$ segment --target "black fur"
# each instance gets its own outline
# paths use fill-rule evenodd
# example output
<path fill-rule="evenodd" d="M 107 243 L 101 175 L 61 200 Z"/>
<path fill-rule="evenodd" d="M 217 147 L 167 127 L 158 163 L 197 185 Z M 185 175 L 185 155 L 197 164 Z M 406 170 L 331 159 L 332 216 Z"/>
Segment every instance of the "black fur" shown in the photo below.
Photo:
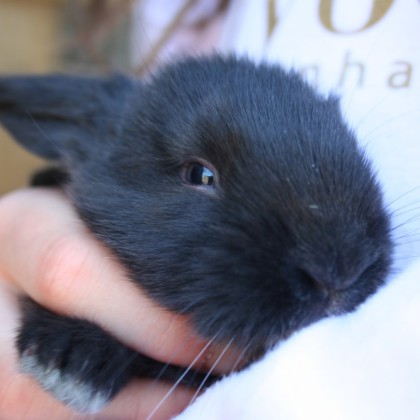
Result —
<path fill-rule="evenodd" d="M 17 341 L 18 352 L 23 356 L 35 356 L 39 364 L 52 369 L 59 369 L 62 376 L 69 375 L 75 377 L 96 392 L 103 393 L 110 397 L 114 395 L 131 379 L 135 376 L 146 378 L 157 378 L 173 382 L 182 376 L 181 384 L 190 387 L 197 387 L 206 379 L 206 385 L 213 383 L 216 377 L 193 371 L 186 371 L 178 366 L 163 364 L 122 345 L 102 329 L 91 323 L 83 320 L 59 316 L 43 308 L 29 299 L 25 299 L 22 306 L 23 310 L 22 326 Z M 70 404 L 72 401 L 63 401 Z"/>
<path fill-rule="evenodd" d="M 252 359 L 292 332 L 326 316 L 351 311 L 383 284 L 389 269 L 392 249 L 389 218 L 384 208 L 381 191 L 368 160 L 343 121 L 336 98 L 322 98 L 295 74 L 286 72 L 277 66 L 253 64 L 244 59 L 212 57 L 208 59 L 188 60 L 168 67 L 147 81 L 136 81 L 120 76 L 96 79 L 66 76 L 4 78 L 0 80 L 0 120 L 23 146 L 40 155 L 58 161 L 68 178 L 64 185 L 81 217 L 96 236 L 109 246 L 131 273 L 132 278 L 157 302 L 172 311 L 188 315 L 198 334 L 222 342 L 233 340 Z M 185 178 L 185 167 L 190 161 L 208 162 L 215 173 L 216 183 L 213 188 L 189 185 Z M 22 354 L 32 342 L 23 325 L 18 348 Z M 77 353 L 77 345 L 65 351 Z M 102 378 L 94 386 L 102 387 Z M 70 368 L 77 372 L 77 362 Z"/>

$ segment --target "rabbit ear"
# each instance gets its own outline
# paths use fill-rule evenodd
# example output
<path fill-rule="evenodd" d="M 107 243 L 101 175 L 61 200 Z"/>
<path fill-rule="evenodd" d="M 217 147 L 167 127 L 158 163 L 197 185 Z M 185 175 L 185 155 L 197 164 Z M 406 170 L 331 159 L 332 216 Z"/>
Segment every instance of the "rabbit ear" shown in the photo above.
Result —
<path fill-rule="evenodd" d="M 119 122 L 118 116 L 122 111 L 127 96 L 133 89 L 134 81 L 121 75 L 113 76 L 106 78 L 100 78 L 59 75 L 50 76 L 32 76 L 0 77 L 0 121 L 22 146 L 35 154 L 48 159 L 59 159 L 65 156 L 86 156 L 98 149 L 98 141 L 104 141 L 117 130 Z"/>

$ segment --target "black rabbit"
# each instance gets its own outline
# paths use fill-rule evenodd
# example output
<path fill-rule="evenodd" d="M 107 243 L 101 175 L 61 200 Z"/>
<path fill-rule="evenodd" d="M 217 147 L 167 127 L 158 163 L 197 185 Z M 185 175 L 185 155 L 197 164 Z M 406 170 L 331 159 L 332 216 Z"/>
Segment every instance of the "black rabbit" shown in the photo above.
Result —
<path fill-rule="evenodd" d="M 337 98 L 323 98 L 292 72 L 286 72 L 276 65 L 254 64 L 246 59 L 213 57 L 183 60 L 162 70 L 145 82 L 119 75 L 94 78 L 59 75 L 42 77 L 5 77 L 0 79 L 0 120 L 24 147 L 36 154 L 58 162 L 58 167 L 34 177 L 37 184 L 61 184 L 89 229 L 110 248 L 151 298 L 171 311 L 188 315 L 198 335 L 222 343 L 232 340 L 251 361 L 292 332 L 326 316 L 351 311 L 384 283 L 392 258 L 389 217 L 372 167 L 341 115 Z M 132 376 L 159 376 L 162 364 L 135 353 L 89 322 L 59 316 L 27 301 L 17 343 L 23 368 L 60 399 L 80 411 L 98 411 Z M 162 376 L 174 380 L 180 369 L 171 365 Z"/>

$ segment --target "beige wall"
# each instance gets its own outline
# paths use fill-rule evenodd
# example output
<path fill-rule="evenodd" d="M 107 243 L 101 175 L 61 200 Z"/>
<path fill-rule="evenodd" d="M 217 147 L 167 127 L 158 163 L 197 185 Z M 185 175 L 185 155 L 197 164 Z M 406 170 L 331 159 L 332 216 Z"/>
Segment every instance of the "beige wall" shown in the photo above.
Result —
<path fill-rule="evenodd" d="M 125 71 L 130 69 L 129 48 L 131 0 L 103 0 L 99 2 L 92 0 L 0 0 L 0 74 L 33 73 L 43 73 L 57 71 L 80 72 L 94 72 Z M 30 174 L 45 163 L 28 154 L 17 146 L 0 127 L 0 195 L 13 189 L 26 185 Z"/>
<path fill-rule="evenodd" d="M 54 52 L 55 47 L 54 42 L 57 37 L 57 15 L 60 1 L 22 0 L 0 0 L 0 74 L 19 73 L 48 72 L 55 67 Z M 3 129 L 0 129 L 0 194 L 26 184 L 30 173 L 36 168 L 41 166 L 42 162 L 27 153 L 17 146 L 13 142 Z"/>

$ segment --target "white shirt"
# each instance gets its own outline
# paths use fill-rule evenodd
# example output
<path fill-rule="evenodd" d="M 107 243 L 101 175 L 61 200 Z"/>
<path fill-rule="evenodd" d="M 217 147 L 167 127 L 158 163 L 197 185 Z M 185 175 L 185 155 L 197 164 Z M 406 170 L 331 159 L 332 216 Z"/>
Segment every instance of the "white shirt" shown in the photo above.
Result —
<path fill-rule="evenodd" d="M 272 0 L 261 1 L 249 0 L 232 1 L 220 45 L 221 52 L 233 51 L 251 56 L 258 60 L 268 60 L 281 63 L 285 67 L 300 70 L 307 80 L 324 92 L 336 92 L 342 99 L 342 110 L 351 127 L 355 130 L 360 142 L 366 149 L 377 170 L 384 189 L 385 198 L 393 214 L 394 234 L 397 247 L 395 257 L 396 268 L 402 268 L 420 256 L 420 2 L 416 0 Z"/>

